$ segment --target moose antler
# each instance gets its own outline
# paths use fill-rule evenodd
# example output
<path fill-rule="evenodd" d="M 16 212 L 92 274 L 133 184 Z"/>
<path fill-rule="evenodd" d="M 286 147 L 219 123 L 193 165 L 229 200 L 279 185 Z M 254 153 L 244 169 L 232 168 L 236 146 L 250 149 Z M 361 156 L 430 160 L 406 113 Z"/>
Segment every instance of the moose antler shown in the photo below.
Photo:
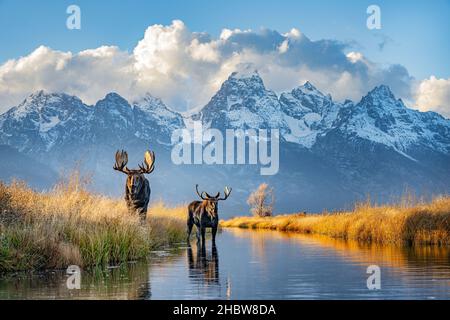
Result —
<path fill-rule="evenodd" d="M 154 169 L 155 155 L 153 151 L 149 151 L 147 150 L 144 155 L 144 163 L 140 165 L 139 164 L 140 171 L 141 173 L 150 174 Z"/>
<path fill-rule="evenodd" d="M 218 198 L 218 200 L 226 200 L 228 198 L 231 193 L 232 189 L 227 186 L 226 186 L 224 190 L 224 192 L 225 196 L 222 198 Z"/>
<path fill-rule="evenodd" d="M 198 196 L 203 200 L 208 200 L 208 197 L 204 197 L 203 194 L 205 193 L 204 191 L 200 193 L 199 194 L 198 188 L 198 184 L 196 184 L 196 191 Z"/>
<path fill-rule="evenodd" d="M 128 162 L 128 155 L 126 151 L 122 150 L 121 151 L 117 150 L 115 157 L 115 164 L 113 167 L 113 169 L 124 173 L 127 174 L 130 172 L 126 166 Z"/>

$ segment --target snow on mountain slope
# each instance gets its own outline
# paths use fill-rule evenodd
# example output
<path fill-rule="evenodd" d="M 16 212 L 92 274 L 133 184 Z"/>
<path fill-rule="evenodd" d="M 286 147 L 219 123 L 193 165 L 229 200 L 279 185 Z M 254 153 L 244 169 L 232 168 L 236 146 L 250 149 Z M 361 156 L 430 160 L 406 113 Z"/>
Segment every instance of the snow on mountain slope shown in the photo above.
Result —
<path fill-rule="evenodd" d="M 129 152 L 131 166 L 141 162 L 144 150 L 149 147 L 157 153 L 158 168 L 152 175 L 152 197 L 160 197 L 169 203 L 179 203 L 192 198 L 193 176 L 210 189 L 221 188 L 224 183 L 237 186 L 233 199 L 236 205 L 234 213 L 246 210 L 245 203 L 249 190 L 266 181 L 275 187 L 283 211 L 298 210 L 299 204 L 307 210 L 335 209 L 364 198 L 367 194 L 376 195 L 380 201 L 388 201 L 395 194 L 401 193 L 405 185 L 411 186 L 420 194 L 449 193 L 450 121 L 433 112 L 421 112 L 409 109 L 385 86 L 376 87 L 357 103 L 348 100 L 342 103 L 333 101 L 331 96 L 322 93 L 309 82 L 279 96 L 267 89 L 257 72 L 231 74 L 207 105 L 198 112 L 184 116 L 170 109 L 160 100 L 148 94 L 132 103 L 115 93 L 108 94 L 93 106 L 85 105 L 80 99 L 64 94 L 37 92 L 31 95 L 20 104 L 0 116 L 0 143 L 20 150 L 19 155 L 44 163 L 56 171 L 69 170 L 78 160 L 82 161 L 82 170 L 93 174 L 94 190 L 118 195 L 123 192 L 123 177 L 111 169 L 116 148 L 126 148 Z M 280 129 L 281 137 L 279 171 L 278 175 L 260 177 L 258 166 L 177 166 L 172 163 L 169 145 L 173 130 L 186 127 L 191 129 L 194 121 L 203 120 L 203 126 L 221 129 L 273 128 Z M 1 174 L 4 181 L 20 174 L 20 164 L 10 173 L 9 168 L 17 157 L 9 157 Z M 3 158 L 5 153 L 16 154 L 7 147 L 0 150 Z M 27 173 L 27 181 L 34 176 Z"/>
<path fill-rule="evenodd" d="M 282 103 L 283 108 L 282 108 L 285 113 L 295 118 L 300 118 L 306 114 L 312 112 L 322 114 L 324 109 L 332 102 L 331 95 L 325 95 L 316 88 L 308 81 L 303 85 L 295 88 L 290 92 L 281 94 L 280 99 Z"/>
<path fill-rule="evenodd" d="M 282 132 L 286 130 L 288 126 L 283 117 L 277 95 L 272 91 L 266 89 L 262 80 L 257 72 L 242 75 L 236 72 L 232 73 L 228 79 L 223 83 L 219 91 L 214 95 L 210 101 L 201 111 L 199 115 L 195 115 L 192 117 L 201 119 L 204 125 L 220 129 L 245 128 L 278 128 Z"/>
<path fill-rule="evenodd" d="M 350 101 L 342 103 L 333 101 L 331 96 L 323 94 L 309 82 L 288 92 L 283 93 L 279 96 L 266 88 L 257 71 L 248 73 L 232 73 L 206 106 L 199 112 L 186 117 L 170 109 L 159 99 L 147 94 L 131 104 L 117 93 L 110 93 L 93 106 L 87 106 L 77 97 L 40 91 L 32 94 L 19 105 L 0 115 L 0 143 L 13 146 L 26 153 L 38 152 L 42 153 L 69 144 L 107 144 L 112 146 L 121 141 L 125 142 L 137 139 L 168 145 L 173 130 L 186 127 L 191 128 L 194 120 L 201 120 L 204 126 L 221 129 L 276 128 L 280 130 L 282 139 L 309 149 L 313 147 L 319 137 L 324 136 L 331 131 L 337 130 L 350 141 L 357 138 L 384 145 L 407 157 L 416 148 L 430 149 L 446 155 L 450 154 L 450 121 L 433 112 L 421 112 L 409 109 L 400 100 L 396 99 L 388 87 L 383 85 L 375 88 L 356 104 Z"/>
<path fill-rule="evenodd" d="M 289 128 L 289 132 L 285 133 L 283 137 L 286 141 L 295 143 L 300 144 L 305 147 L 309 148 L 314 145 L 318 132 L 318 131 L 310 128 L 305 120 L 293 118 L 285 114 L 284 119 L 287 123 Z"/>
<path fill-rule="evenodd" d="M 79 145 L 101 143 L 112 145 L 121 141 L 137 138 L 169 143 L 172 130 L 183 127 L 183 119 L 179 114 L 166 107 L 162 101 L 148 94 L 132 106 L 122 96 L 111 92 L 93 106 L 87 106 L 79 98 L 63 94 L 39 91 L 30 95 L 20 104 L 0 116 L 0 143 L 13 146 L 26 153 L 39 152 L 37 153 L 48 152 L 56 148 L 63 148 L 71 144 Z"/>
<path fill-rule="evenodd" d="M 308 148 L 313 146 L 319 134 L 323 134 L 331 128 L 337 117 L 339 111 L 342 107 L 342 105 L 333 101 L 330 95 L 325 95 L 316 88 L 310 82 L 306 82 L 303 86 L 299 86 L 291 91 L 280 95 L 280 102 L 282 111 L 284 114 L 284 119 L 288 122 L 290 132 L 285 134 L 285 139 L 288 141 L 298 143 Z"/>
<path fill-rule="evenodd" d="M 65 94 L 51 93 L 47 93 L 43 91 L 39 91 L 32 94 L 20 104 L 0 116 L 1 127 L 0 134 L 0 143 L 15 146 L 19 151 L 32 152 L 40 152 L 47 151 L 66 138 L 72 137 L 80 133 L 89 121 L 92 108 L 84 104 L 79 98 Z"/>
<path fill-rule="evenodd" d="M 385 145 L 392 148 L 398 152 L 407 156 L 408 150 L 416 146 L 425 147 L 443 153 L 448 154 L 450 150 L 450 121 L 435 113 L 431 112 L 424 113 L 407 108 L 400 99 L 396 99 L 388 86 L 380 85 L 367 94 L 359 103 L 349 110 L 347 115 L 343 117 L 337 125 L 340 131 L 350 138 L 354 136 Z"/>
<path fill-rule="evenodd" d="M 133 108 L 135 124 L 135 134 L 138 138 L 145 139 L 155 139 L 161 143 L 166 144 L 170 143 L 171 132 L 176 129 L 183 128 L 184 124 L 183 117 L 178 113 L 168 108 L 161 99 L 154 97 L 148 93 L 140 99 L 133 102 Z"/>
<path fill-rule="evenodd" d="M 105 98 L 97 102 L 94 107 L 93 117 L 93 121 L 90 129 L 92 137 L 91 139 L 114 143 L 116 141 L 121 141 L 130 137 L 134 134 L 134 116 L 132 107 L 125 99 L 116 93 L 108 93 Z"/>

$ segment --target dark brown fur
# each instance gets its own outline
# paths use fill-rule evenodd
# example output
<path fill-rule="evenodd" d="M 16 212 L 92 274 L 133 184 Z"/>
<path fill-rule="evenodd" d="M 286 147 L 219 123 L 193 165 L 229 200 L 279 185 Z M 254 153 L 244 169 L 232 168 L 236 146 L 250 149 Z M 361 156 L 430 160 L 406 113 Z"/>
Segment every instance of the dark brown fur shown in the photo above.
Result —
<path fill-rule="evenodd" d="M 113 169 L 126 174 L 127 178 L 125 188 L 125 199 L 127 206 L 130 211 L 138 213 L 142 220 L 146 219 L 147 210 L 151 192 L 149 182 L 145 177 L 144 174 L 150 174 L 154 169 L 155 154 L 147 150 L 144 155 L 144 164 L 139 165 L 139 169 L 127 169 L 128 155 L 126 151 L 121 151 L 117 150 L 115 157 L 116 160 Z"/>
<path fill-rule="evenodd" d="M 231 192 L 231 188 L 225 187 L 225 196 L 221 199 L 219 191 L 214 197 L 205 192 L 199 193 L 198 189 L 198 185 L 196 185 L 196 190 L 197 194 L 203 201 L 194 201 L 190 203 L 188 207 L 187 228 L 187 240 L 188 244 L 193 225 L 196 225 L 197 231 L 197 243 L 201 242 L 201 246 L 205 246 L 205 236 L 206 228 L 211 228 L 212 232 L 212 242 L 214 247 L 219 222 L 218 209 L 218 201 L 227 199 Z"/>
<path fill-rule="evenodd" d="M 127 206 L 130 211 L 138 213 L 142 220 L 145 220 L 151 193 L 151 191 L 148 179 L 145 178 L 143 174 L 136 173 L 128 175 L 125 189 L 125 199 Z"/>
<path fill-rule="evenodd" d="M 212 232 L 212 241 L 214 245 L 217 231 L 219 219 L 217 211 L 217 200 L 204 200 L 202 201 L 194 201 L 189 204 L 188 208 L 187 231 L 187 237 L 188 243 L 192 229 L 193 225 L 196 225 L 197 231 L 197 242 L 202 241 L 202 245 L 206 244 L 205 243 L 205 236 L 206 228 L 211 228 Z"/>

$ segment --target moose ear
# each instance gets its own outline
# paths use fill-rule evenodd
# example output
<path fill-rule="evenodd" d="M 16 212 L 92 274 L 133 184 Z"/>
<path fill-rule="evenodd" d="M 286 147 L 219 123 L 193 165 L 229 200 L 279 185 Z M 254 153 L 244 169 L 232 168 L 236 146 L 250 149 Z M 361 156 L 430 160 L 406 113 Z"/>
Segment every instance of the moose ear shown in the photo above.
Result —
<path fill-rule="evenodd" d="M 208 198 L 212 198 L 206 191 L 205 193 L 207 197 Z"/>

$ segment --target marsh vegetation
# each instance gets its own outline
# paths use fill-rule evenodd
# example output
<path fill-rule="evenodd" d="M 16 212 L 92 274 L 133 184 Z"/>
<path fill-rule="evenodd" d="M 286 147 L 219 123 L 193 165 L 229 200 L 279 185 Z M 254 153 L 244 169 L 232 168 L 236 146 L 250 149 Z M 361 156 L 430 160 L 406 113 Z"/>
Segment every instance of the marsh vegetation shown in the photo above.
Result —
<path fill-rule="evenodd" d="M 406 195 L 398 204 L 388 205 L 374 205 L 369 201 L 355 205 L 354 211 L 316 214 L 307 214 L 306 213 L 279 215 L 271 217 L 243 216 L 220 222 L 222 227 L 233 227 L 257 229 L 269 229 L 283 231 L 292 231 L 310 234 L 319 234 L 344 239 L 384 244 L 445 245 L 450 245 L 450 196 L 440 196 L 435 198 L 430 202 L 416 200 Z"/>
<path fill-rule="evenodd" d="M 22 182 L 14 182 L 8 185 L 0 183 L 0 272 L 23 270 L 34 270 L 54 268 L 64 268 L 73 264 L 84 268 L 87 267 L 112 264 L 147 257 L 151 250 L 172 244 L 185 238 L 185 207 L 169 208 L 160 202 L 149 209 L 147 221 L 142 222 L 138 215 L 129 212 L 123 199 L 114 199 L 87 191 L 87 181 L 74 172 L 70 177 L 59 183 L 49 192 L 35 192 Z"/>

